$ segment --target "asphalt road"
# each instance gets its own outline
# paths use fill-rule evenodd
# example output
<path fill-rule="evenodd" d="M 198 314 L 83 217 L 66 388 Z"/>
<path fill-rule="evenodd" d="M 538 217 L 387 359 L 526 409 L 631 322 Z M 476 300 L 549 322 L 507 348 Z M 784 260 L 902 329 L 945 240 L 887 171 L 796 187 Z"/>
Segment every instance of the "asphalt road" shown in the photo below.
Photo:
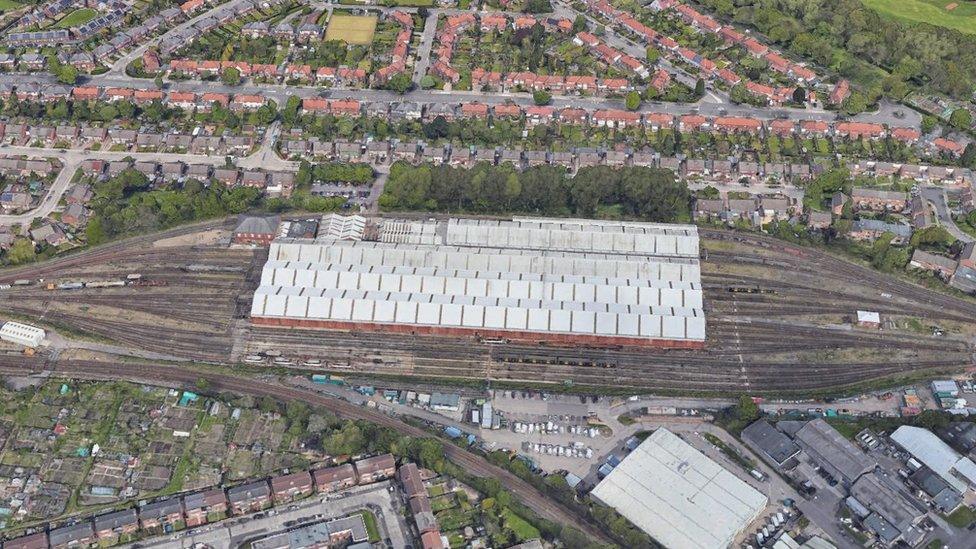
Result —
<path fill-rule="evenodd" d="M 398 503 L 394 502 L 393 494 L 389 490 L 391 483 L 387 481 L 376 484 L 350 489 L 347 497 L 341 497 L 335 494 L 323 497 L 315 495 L 296 504 L 297 509 L 291 510 L 291 506 L 278 506 L 275 515 L 269 517 L 265 511 L 263 518 L 235 517 L 217 523 L 188 530 L 172 535 L 126 545 L 126 549 L 146 548 L 163 549 L 187 549 L 203 544 L 213 547 L 237 548 L 244 543 L 286 531 L 290 528 L 284 524 L 292 521 L 311 522 L 324 522 L 349 515 L 364 509 L 369 509 L 377 516 L 382 538 L 391 540 L 393 549 L 405 547 L 408 542 L 408 535 L 404 525 L 399 520 Z M 321 520 L 310 520 L 316 515 L 321 515 Z"/>
<path fill-rule="evenodd" d="M 62 196 L 70 186 L 73 176 L 83 159 L 73 156 L 61 157 L 63 167 L 55 179 L 38 207 L 23 213 L 7 215 L 0 215 L 0 225 L 12 225 L 19 224 L 28 225 L 36 218 L 46 217 L 56 209 Z M 32 149 L 28 152 L 14 154 L 26 154 L 30 156 L 50 156 L 46 150 Z"/>
<path fill-rule="evenodd" d="M 945 188 L 941 187 L 922 187 L 921 192 L 922 197 L 934 206 L 939 224 L 943 226 L 951 235 L 965 243 L 973 242 L 974 238 L 960 229 L 956 224 L 952 217 L 948 207 L 948 201 Z"/>
<path fill-rule="evenodd" d="M 306 97 L 325 97 L 337 99 L 354 99 L 367 102 L 385 102 L 393 104 L 410 101 L 427 104 L 457 104 L 475 101 L 490 105 L 513 103 L 525 106 L 535 105 L 530 93 L 492 93 L 468 91 L 451 91 L 415 89 L 402 95 L 390 90 L 329 88 L 314 86 L 287 86 L 283 84 L 258 84 L 250 81 L 238 86 L 228 86 L 216 81 L 188 81 L 169 82 L 165 85 L 166 91 L 185 91 L 200 94 L 209 92 L 233 94 L 259 94 L 281 105 L 291 96 Z M 838 116 L 832 112 L 807 110 L 782 107 L 757 107 L 710 102 L 688 103 L 670 103 L 651 101 L 642 103 L 639 111 L 671 114 L 675 116 L 692 113 L 710 116 L 738 116 L 769 120 L 778 118 L 832 121 Z M 853 120 L 899 126 L 918 126 L 920 115 L 899 105 L 883 102 L 878 111 L 856 115 Z M 571 96 L 554 96 L 551 104 L 557 108 L 624 109 L 624 99 Z M 88 84 L 110 87 L 125 87 L 141 89 L 157 89 L 151 80 L 108 74 L 89 80 Z M 0 74 L 0 83 L 16 86 L 28 83 L 56 84 L 51 74 Z"/>

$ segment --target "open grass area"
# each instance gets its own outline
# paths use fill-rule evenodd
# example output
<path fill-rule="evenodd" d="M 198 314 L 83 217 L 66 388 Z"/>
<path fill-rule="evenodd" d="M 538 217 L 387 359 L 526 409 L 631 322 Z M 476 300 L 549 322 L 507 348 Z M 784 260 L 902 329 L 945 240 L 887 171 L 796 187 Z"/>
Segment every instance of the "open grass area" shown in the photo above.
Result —
<path fill-rule="evenodd" d="M 900 19 L 915 22 L 921 22 L 952 29 L 969 34 L 976 34 L 976 2 L 969 0 L 862 0 L 865 5 L 881 14 Z"/>
<path fill-rule="evenodd" d="M 99 14 L 96 10 L 89 8 L 82 8 L 72 12 L 59 21 L 55 26 L 58 28 L 66 29 L 84 24 L 95 18 Z"/>
<path fill-rule="evenodd" d="M 502 511 L 502 517 L 507 528 L 513 531 L 520 541 L 539 538 L 541 535 L 539 530 L 507 508 Z"/>
<path fill-rule="evenodd" d="M 16 10 L 22 6 L 21 4 L 12 0 L 0 0 L 0 13 Z"/>
<path fill-rule="evenodd" d="M 376 16 L 361 16 L 339 15 L 334 14 L 330 20 L 325 35 L 325 40 L 341 40 L 351 45 L 369 45 L 372 41 L 378 19 Z"/>
<path fill-rule="evenodd" d="M 958 528 L 966 528 L 974 522 L 976 522 L 976 513 L 970 508 L 966 506 L 962 506 L 946 517 L 947 521 L 952 525 Z"/>
<path fill-rule="evenodd" d="M 363 510 L 361 513 L 367 533 L 369 541 L 372 543 L 380 541 L 380 532 L 379 530 L 376 516 L 369 510 Z"/>

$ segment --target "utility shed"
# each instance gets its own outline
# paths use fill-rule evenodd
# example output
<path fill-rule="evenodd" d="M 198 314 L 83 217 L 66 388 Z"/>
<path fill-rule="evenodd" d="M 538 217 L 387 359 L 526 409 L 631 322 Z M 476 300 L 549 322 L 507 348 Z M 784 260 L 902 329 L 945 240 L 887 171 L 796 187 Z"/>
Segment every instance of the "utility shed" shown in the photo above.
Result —
<path fill-rule="evenodd" d="M 863 452 L 822 419 L 815 419 L 803 426 L 796 434 L 796 441 L 800 446 L 814 461 L 847 486 L 853 484 L 861 475 L 875 469 L 876 463 Z"/>
<path fill-rule="evenodd" d="M 666 429 L 661 428 L 654 432 L 602 480 L 591 493 L 596 499 L 613 508 L 664 546 L 673 549 L 725 549 L 765 508 L 768 500 L 765 496 Z"/>
<path fill-rule="evenodd" d="M 970 458 L 962 456 L 932 432 L 922 428 L 911 426 L 901 426 L 892 433 L 890 439 L 908 452 L 916 459 L 934 472 L 960 493 L 965 493 L 969 486 L 976 485 L 976 465 Z"/>
<path fill-rule="evenodd" d="M 0 330 L 0 339 L 28 347 L 38 347 L 44 339 L 46 334 L 43 329 L 33 326 L 16 322 L 5 322 Z"/>

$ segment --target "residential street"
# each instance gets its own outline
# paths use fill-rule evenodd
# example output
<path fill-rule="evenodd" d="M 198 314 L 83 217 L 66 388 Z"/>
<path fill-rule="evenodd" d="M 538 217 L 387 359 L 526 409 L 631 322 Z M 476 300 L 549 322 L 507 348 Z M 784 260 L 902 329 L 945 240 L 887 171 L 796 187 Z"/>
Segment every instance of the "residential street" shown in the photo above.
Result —
<path fill-rule="evenodd" d="M 525 106 L 534 105 L 532 95 L 528 93 L 489 93 L 468 91 L 414 90 L 402 95 L 389 90 L 333 88 L 317 86 L 287 86 L 283 84 L 259 84 L 248 82 L 238 86 L 226 86 L 218 81 L 187 80 L 176 83 L 170 81 L 164 85 L 166 91 L 186 91 L 200 94 L 210 92 L 233 94 L 258 94 L 275 101 L 281 107 L 291 95 L 302 97 L 326 97 L 336 99 L 354 99 L 367 102 L 384 102 L 395 103 L 410 101 L 427 104 L 456 104 L 474 101 L 490 105 L 504 104 L 509 102 Z M 670 103 L 651 101 L 642 103 L 639 111 L 671 114 L 675 116 L 692 113 L 710 116 L 738 116 L 769 120 L 778 118 L 831 121 L 837 118 L 836 113 L 779 107 L 755 107 L 711 102 L 687 103 Z M 883 102 L 878 111 L 856 115 L 852 120 L 899 126 L 915 126 L 921 116 L 899 105 Z M 557 108 L 574 107 L 592 109 L 624 109 L 623 100 L 603 97 L 554 96 L 551 104 Z M 155 89 L 154 81 L 121 76 L 105 75 L 89 79 L 88 84 L 109 87 L 126 87 L 140 89 Z M 15 86 L 22 86 L 28 83 L 55 84 L 55 79 L 50 74 L 2 74 L 0 83 Z"/>
<path fill-rule="evenodd" d="M 84 158 L 73 155 L 58 156 L 64 167 L 58 174 L 38 207 L 29 211 L 11 215 L 0 215 L 0 225 L 13 225 L 18 224 L 29 225 L 33 219 L 46 217 L 56 209 L 62 196 L 70 186 L 73 176 Z M 13 153 L 18 154 L 38 155 L 38 149 L 28 148 L 29 152 Z M 45 151 L 44 156 L 52 156 Z"/>
<path fill-rule="evenodd" d="M 169 536 L 122 546 L 128 549 L 143 548 L 172 549 L 192 548 L 201 543 L 211 547 L 237 548 L 247 541 L 285 531 L 290 527 L 284 524 L 293 521 L 306 521 L 320 514 L 323 521 L 344 516 L 363 509 L 370 509 L 376 514 L 381 531 L 381 537 L 391 539 L 393 549 L 407 546 L 406 528 L 400 517 L 399 502 L 394 501 L 395 493 L 390 492 L 390 480 L 380 483 L 346 490 L 351 495 L 344 497 L 334 494 L 326 497 L 314 496 L 287 508 L 277 508 L 276 515 L 253 519 L 248 516 L 230 519 L 208 526 L 203 526 Z"/>
<path fill-rule="evenodd" d="M 959 229 L 952 217 L 948 207 L 948 202 L 946 189 L 939 187 L 923 187 L 921 190 L 922 197 L 934 206 L 939 224 L 943 226 L 952 236 L 961 241 L 967 243 L 972 242 L 976 239 Z"/>

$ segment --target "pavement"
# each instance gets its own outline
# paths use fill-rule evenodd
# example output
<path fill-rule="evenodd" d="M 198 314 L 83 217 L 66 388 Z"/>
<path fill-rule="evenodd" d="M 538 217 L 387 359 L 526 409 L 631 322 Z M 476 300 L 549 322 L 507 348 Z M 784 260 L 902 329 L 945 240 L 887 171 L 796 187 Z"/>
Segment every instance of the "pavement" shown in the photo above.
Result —
<path fill-rule="evenodd" d="M 56 209 L 62 196 L 70 186 L 74 175 L 83 160 L 73 155 L 67 155 L 59 158 L 62 162 L 63 166 L 37 208 L 17 214 L 5 215 L 0 215 L 0 225 L 29 225 L 34 219 L 48 216 Z M 42 155 L 46 157 L 51 157 L 47 150 L 43 150 L 30 148 L 27 152 L 13 154 L 25 154 L 29 156 L 35 156 Z"/>
<path fill-rule="evenodd" d="M 279 156 L 275 150 L 275 145 L 280 134 L 281 126 L 280 121 L 275 121 L 268 127 L 264 133 L 261 144 L 257 151 L 246 157 L 239 159 L 235 163 L 239 168 L 246 169 L 257 169 L 272 170 L 297 171 L 301 162 L 284 160 Z"/>
<path fill-rule="evenodd" d="M 955 238 L 965 243 L 973 242 L 976 239 L 959 229 L 952 217 L 951 213 L 948 206 L 948 199 L 946 189 L 942 187 L 923 187 L 921 190 L 921 196 L 928 202 L 934 206 L 938 222 L 942 226 Z"/>
<path fill-rule="evenodd" d="M 290 506 L 276 508 L 276 513 L 270 517 L 265 510 L 263 518 L 239 517 L 157 538 L 122 546 L 128 549 L 145 548 L 170 549 L 188 549 L 201 544 L 212 547 L 232 549 L 243 546 L 246 542 L 283 532 L 291 527 L 284 524 L 292 521 L 309 522 L 325 521 L 343 517 L 367 508 L 376 515 L 383 539 L 390 539 L 392 548 L 402 548 L 407 546 L 408 540 L 407 528 L 400 516 L 400 505 L 389 481 L 350 489 L 347 496 L 333 494 L 323 497 L 317 495 Z"/>

